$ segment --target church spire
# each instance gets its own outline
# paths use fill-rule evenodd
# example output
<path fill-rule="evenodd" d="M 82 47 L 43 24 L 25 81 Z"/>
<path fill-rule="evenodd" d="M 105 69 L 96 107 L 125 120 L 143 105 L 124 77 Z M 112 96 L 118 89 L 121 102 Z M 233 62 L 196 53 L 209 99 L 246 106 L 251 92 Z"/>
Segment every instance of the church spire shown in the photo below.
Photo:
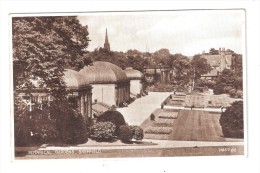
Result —
<path fill-rule="evenodd" d="M 106 33 L 105 38 L 104 49 L 108 50 L 109 52 L 110 50 L 110 44 L 109 44 L 107 32 L 107 27 L 106 29 Z"/>

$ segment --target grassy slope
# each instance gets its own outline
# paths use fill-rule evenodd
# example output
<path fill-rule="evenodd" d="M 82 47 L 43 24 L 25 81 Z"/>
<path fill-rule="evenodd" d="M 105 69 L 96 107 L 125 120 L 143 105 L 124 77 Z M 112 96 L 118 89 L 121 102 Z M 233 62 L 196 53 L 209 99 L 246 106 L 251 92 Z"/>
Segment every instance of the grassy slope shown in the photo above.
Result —
<path fill-rule="evenodd" d="M 179 110 L 179 114 L 177 119 L 172 120 L 168 119 L 167 121 L 172 121 L 168 123 L 173 123 L 172 125 L 173 131 L 171 134 L 167 135 L 163 134 L 164 135 L 156 134 L 145 134 L 144 138 L 153 139 L 175 140 L 186 141 L 242 141 L 242 139 L 232 139 L 224 138 L 223 135 L 220 124 L 219 123 L 220 114 L 205 112 L 207 111 L 193 110 Z M 150 119 L 149 118 L 144 121 L 141 126 L 144 129 L 149 126 L 151 126 L 156 122 L 160 121 L 159 117 L 158 119 L 159 114 L 163 111 L 162 109 L 158 109 L 154 111 L 155 118 L 156 116 L 155 121 L 150 121 Z"/>

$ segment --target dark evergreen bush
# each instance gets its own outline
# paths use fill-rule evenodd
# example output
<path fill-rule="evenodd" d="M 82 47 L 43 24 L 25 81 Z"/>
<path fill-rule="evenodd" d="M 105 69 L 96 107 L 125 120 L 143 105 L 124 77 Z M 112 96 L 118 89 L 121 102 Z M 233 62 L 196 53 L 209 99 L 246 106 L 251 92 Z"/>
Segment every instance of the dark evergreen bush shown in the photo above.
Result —
<path fill-rule="evenodd" d="M 154 121 L 155 119 L 155 115 L 153 114 L 150 115 L 150 120 Z"/>
<path fill-rule="evenodd" d="M 106 122 L 108 121 L 113 123 L 116 127 L 114 135 L 117 136 L 119 136 L 120 130 L 119 131 L 120 126 L 125 125 L 126 125 L 126 124 L 125 120 L 123 116 L 120 112 L 116 111 L 109 111 L 111 110 L 107 111 L 102 114 L 98 117 L 97 118 L 97 122 Z"/>
<path fill-rule="evenodd" d="M 227 107 L 226 111 L 221 114 L 220 120 L 220 124 L 222 128 L 222 131 L 225 137 L 243 138 L 244 136 L 244 129 L 243 122 L 244 124 L 243 107 L 243 101 L 236 101 L 238 102 L 234 102 L 230 107 Z"/>
<path fill-rule="evenodd" d="M 142 140 L 144 136 L 144 133 L 142 128 L 138 126 L 129 126 L 130 128 L 133 132 L 133 138 L 137 140 Z"/>
<path fill-rule="evenodd" d="M 88 129 L 85 121 L 83 116 L 77 111 L 71 108 L 66 108 L 62 115 L 61 124 L 60 131 L 61 129 L 61 135 L 63 142 L 70 144 L 78 144 L 87 142 L 88 136 Z"/>
<path fill-rule="evenodd" d="M 114 138 L 114 134 L 116 129 L 115 123 L 114 125 L 113 123 L 108 121 L 109 122 L 98 122 L 92 126 L 91 127 L 90 129 L 91 137 L 97 140 L 98 141 L 103 141 L 112 140 Z"/>
<path fill-rule="evenodd" d="M 213 90 L 214 94 L 219 95 L 219 94 L 223 94 L 224 92 L 224 86 L 220 85 L 217 85 L 213 87 Z"/>
<path fill-rule="evenodd" d="M 130 129 L 130 127 L 126 125 L 122 125 L 124 126 L 120 126 L 120 137 L 121 141 L 125 143 L 129 143 L 132 139 L 134 135 L 134 133 L 132 129 Z"/>

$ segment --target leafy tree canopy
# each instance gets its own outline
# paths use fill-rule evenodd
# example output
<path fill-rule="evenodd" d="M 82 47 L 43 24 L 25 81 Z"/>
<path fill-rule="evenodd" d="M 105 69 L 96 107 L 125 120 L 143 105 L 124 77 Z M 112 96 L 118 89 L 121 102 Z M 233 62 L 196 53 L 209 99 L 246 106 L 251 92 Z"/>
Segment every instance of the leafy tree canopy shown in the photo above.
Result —
<path fill-rule="evenodd" d="M 195 55 L 192 60 L 191 63 L 191 67 L 190 72 L 192 77 L 192 75 L 194 76 L 193 79 L 195 76 L 195 80 L 200 78 L 202 76 L 200 75 L 206 74 L 211 71 L 211 66 L 208 64 L 206 59 L 205 58 L 201 58 L 200 55 Z"/>
<path fill-rule="evenodd" d="M 14 89 L 19 89 L 23 87 L 36 87 L 31 81 L 36 80 L 41 84 L 39 85 L 50 89 L 54 97 L 62 96 L 64 92 L 64 83 L 62 79 L 64 68 L 73 68 L 77 69 L 83 65 L 79 60 L 82 60 L 84 51 L 88 45 L 89 41 L 87 27 L 81 25 L 76 17 L 71 16 L 69 17 L 16 17 L 12 19 L 13 35 L 13 60 L 14 74 L 13 72 L 14 80 Z"/>

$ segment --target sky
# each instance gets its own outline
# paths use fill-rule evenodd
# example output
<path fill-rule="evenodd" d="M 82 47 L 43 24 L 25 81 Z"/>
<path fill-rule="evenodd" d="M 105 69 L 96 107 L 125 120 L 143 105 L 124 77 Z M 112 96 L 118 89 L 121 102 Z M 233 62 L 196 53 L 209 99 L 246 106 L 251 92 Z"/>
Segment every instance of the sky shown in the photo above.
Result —
<path fill-rule="evenodd" d="M 245 12 L 242 10 L 190 10 L 188 11 L 157 11 L 135 12 L 114 12 L 81 14 L 78 18 L 83 26 L 88 25 L 88 27 L 90 42 L 87 50 L 92 51 L 96 48 L 103 47 L 105 39 L 105 32 L 107 28 L 110 47 L 112 51 L 121 51 L 125 52 L 130 49 L 136 49 L 143 52 L 147 50 L 151 53 L 163 48 L 168 48 L 171 54 L 180 53 L 187 56 L 192 56 L 201 52 L 204 51 L 208 52 L 210 48 L 218 49 L 219 47 L 233 50 L 237 53 L 242 53 L 243 49 L 245 21 Z"/>

